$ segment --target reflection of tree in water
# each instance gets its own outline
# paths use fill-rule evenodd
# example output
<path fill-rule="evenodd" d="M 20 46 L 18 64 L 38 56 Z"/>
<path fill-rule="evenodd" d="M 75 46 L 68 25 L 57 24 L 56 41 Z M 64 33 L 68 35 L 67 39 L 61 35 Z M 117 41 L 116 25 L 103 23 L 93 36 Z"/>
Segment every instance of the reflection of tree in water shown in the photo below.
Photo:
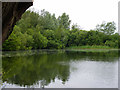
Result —
<path fill-rule="evenodd" d="M 70 68 L 69 63 L 70 60 L 85 60 L 102 61 L 109 61 L 111 62 L 118 59 L 115 58 L 118 58 L 118 51 L 102 52 L 82 52 L 74 51 L 76 52 L 71 51 L 61 52 L 48 52 L 46 51 L 45 53 L 30 55 L 32 56 L 22 56 L 4 57 L 3 60 L 3 81 L 7 81 L 8 83 L 17 84 L 21 86 L 29 86 L 35 84 L 39 84 L 39 83 L 43 84 L 43 86 L 55 81 L 55 78 L 59 78 L 58 79 L 63 81 L 64 84 L 69 78 L 70 73 L 69 68 Z M 62 62 L 64 63 L 61 63 Z"/>
<path fill-rule="evenodd" d="M 114 51 L 110 51 L 104 52 L 105 51 L 101 52 L 89 52 L 83 51 L 79 52 L 81 51 L 76 51 L 70 52 L 68 51 L 66 52 L 70 59 L 77 60 L 87 60 L 98 61 L 102 61 L 106 62 L 104 61 L 109 62 L 107 61 L 111 62 L 117 60 L 118 60 L 118 58 L 120 55 L 119 56 L 119 51 L 115 50 L 116 51 L 112 50 Z"/>
<path fill-rule="evenodd" d="M 9 83 L 19 84 L 20 86 L 25 85 L 23 86 L 27 85 L 29 85 L 27 86 L 32 85 L 38 82 L 38 80 L 44 80 L 46 86 L 47 85 L 50 83 L 50 82 L 55 80 L 55 78 L 57 78 L 63 81 L 63 83 L 67 81 L 69 76 L 69 65 L 65 65 L 57 64 L 57 62 L 64 59 L 64 58 L 60 56 L 62 55 L 57 55 L 57 56 L 56 58 L 56 54 L 42 54 L 38 55 L 29 56 L 19 57 L 14 57 L 8 58 L 10 57 L 3 58 L 3 81 L 7 81 Z"/>

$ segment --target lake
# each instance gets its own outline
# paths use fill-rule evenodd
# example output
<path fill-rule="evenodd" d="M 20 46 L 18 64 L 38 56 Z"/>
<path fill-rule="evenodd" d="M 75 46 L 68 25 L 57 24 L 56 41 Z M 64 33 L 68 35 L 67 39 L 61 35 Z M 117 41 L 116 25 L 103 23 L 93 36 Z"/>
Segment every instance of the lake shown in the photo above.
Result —
<path fill-rule="evenodd" d="M 3 78 L 3 87 L 6 88 L 19 88 L 23 87 L 27 88 L 42 88 L 40 87 L 49 88 L 118 88 L 118 58 L 120 57 L 119 52 L 118 50 L 34 50 L 32 51 L 22 51 L 16 52 L 18 51 L 7 52 L 3 52 L 2 62 Z"/>

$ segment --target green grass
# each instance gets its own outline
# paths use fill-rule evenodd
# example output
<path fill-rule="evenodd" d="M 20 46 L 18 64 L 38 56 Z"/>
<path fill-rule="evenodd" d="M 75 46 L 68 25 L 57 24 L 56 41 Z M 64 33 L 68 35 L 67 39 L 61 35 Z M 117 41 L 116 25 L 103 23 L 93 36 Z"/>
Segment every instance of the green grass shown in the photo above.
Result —
<path fill-rule="evenodd" d="M 90 52 L 107 52 L 113 50 L 120 50 L 117 48 L 112 48 L 108 46 L 100 46 L 96 45 L 92 46 L 87 45 L 85 46 L 75 46 L 67 47 L 66 50 L 73 51 L 77 51 Z"/>
<path fill-rule="evenodd" d="M 116 48 L 112 48 L 108 46 L 103 46 L 95 45 L 91 46 L 87 45 L 85 46 L 73 46 L 65 48 L 67 49 L 118 49 Z"/>

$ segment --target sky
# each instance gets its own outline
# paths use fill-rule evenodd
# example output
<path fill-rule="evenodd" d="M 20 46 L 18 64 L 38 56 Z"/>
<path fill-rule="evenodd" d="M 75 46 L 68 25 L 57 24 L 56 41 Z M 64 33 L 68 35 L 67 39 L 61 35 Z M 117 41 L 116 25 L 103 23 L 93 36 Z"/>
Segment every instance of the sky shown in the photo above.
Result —
<path fill-rule="evenodd" d="M 97 24 L 101 24 L 103 21 L 110 22 L 114 21 L 116 23 L 116 27 L 119 27 L 117 26 L 118 24 L 118 3 L 120 0 L 34 0 L 33 6 L 30 8 L 34 8 L 36 12 L 37 11 L 40 11 L 44 9 L 47 11 L 48 11 L 53 14 L 54 12 L 57 18 L 58 16 L 63 15 L 61 14 L 64 13 L 64 12 L 69 15 L 71 22 L 72 20 L 71 25 L 74 24 L 72 23 L 79 25 L 82 29 L 86 30 L 90 30 L 95 28 Z"/>

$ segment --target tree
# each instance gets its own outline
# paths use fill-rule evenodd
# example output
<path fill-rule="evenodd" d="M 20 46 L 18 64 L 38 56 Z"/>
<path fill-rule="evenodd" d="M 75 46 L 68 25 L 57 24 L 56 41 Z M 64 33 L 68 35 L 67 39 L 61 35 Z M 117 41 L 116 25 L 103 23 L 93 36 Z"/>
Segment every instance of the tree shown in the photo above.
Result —
<path fill-rule="evenodd" d="M 114 33 L 116 29 L 115 22 L 106 22 L 108 23 L 104 22 L 100 25 L 99 24 L 96 26 L 96 30 L 100 32 L 102 32 L 108 35 L 114 34 Z"/>
<path fill-rule="evenodd" d="M 70 26 L 71 20 L 69 20 L 69 15 L 66 15 L 66 13 L 63 13 L 61 17 L 60 15 L 58 18 L 59 24 L 61 27 L 62 25 L 64 29 L 70 29 Z"/>
<path fill-rule="evenodd" d="M 52 14 L 47 11 L 44 10 L 44 8 L 41 12 L 40 19 L 40 26 L 43 26 L 43 29 L 46 30 L 55 30 L 58 26 L 58 22 L 55 16 L 55 14 L 52 15 Z"/>
<path fill-rule="evenodd" d="M 59 49 L 72 46 L 81 46 L 88 45 L 90 46 L 95 45 L 99 45 L 103 46 L 104 45 L 112 47 L 120 47 L 120 36 L 118 33 L 114 34 L 115 30 L 116 30 L 115 23 L 113 22 L 104 22 L 100 25 L 97 25 L 96 27 L 96 31 L 94 30 L 87 31 L 83 30 L 81 30 L 81 28 L 79 25 L 75 24 L 72 25 L 72 29 L 70 31 L 70 26 L 71 20 L 69 20 L 69 15 L 68 15 L 65 13 L 64 13 L 56 19 L 55 14 L 52 14 L 47 11 L 43 10 L 42 9 L 41 14 L 33 11 L 26 11 L 23 15 L 20 21 L 16 24 L 12 33 L 8 39 L 3 44 L 3 50 L 19 50 L 38 49 L 51 49 L 49 48 Z"/>
<path fill-rule="evenodd" d="M 75 24 L 72 25 L 72 30 L 75 29 L 82 30 L 82 29 L 79 25 Z"/>
<path fill-rule="evenodd" d="M 35 49 L 42 49 L 46 47 L 47 47 L 47 45 L 48 41 L 46 37 L 45 37 L 38 31 L 39 32 L 34 32 L 33 37 L 34 41 L 32 42 L 34 42 L 33 47 Z"/>

